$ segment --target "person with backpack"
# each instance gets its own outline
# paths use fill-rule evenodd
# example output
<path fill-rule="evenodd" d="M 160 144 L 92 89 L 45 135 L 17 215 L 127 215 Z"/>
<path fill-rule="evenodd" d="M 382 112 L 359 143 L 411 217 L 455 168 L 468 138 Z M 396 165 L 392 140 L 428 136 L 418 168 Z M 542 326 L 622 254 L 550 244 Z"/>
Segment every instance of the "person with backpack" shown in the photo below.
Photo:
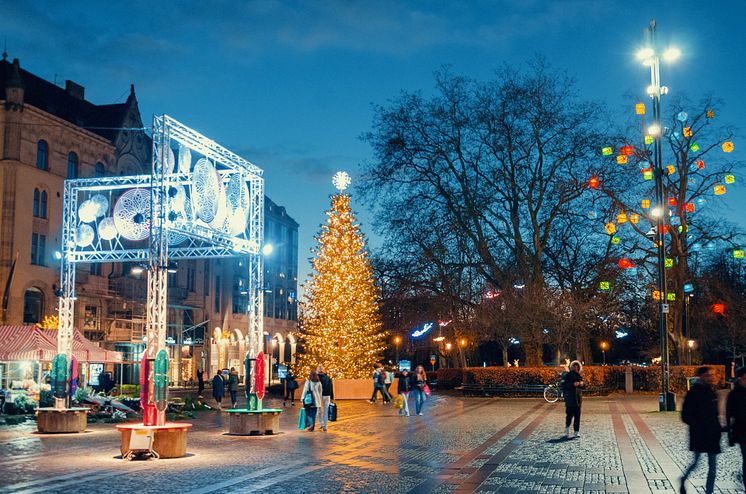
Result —
<path fill-rule="evenodd" d="M 400 416 L 410 416 L 410 413 L 408 403 L 408 398 L 412 388 L 411 375 L 408 369 L 402 369 L 398 382 L 398 393 L 402 400 L 402 408 L 399 409 L 398 414 Z"/>
<path fill-rule="evenodd" d="M 579 432 L 582 401 L 582 388 L 586 386 L 581 376 L 582 364 L 576 360 L 571 363 L 569 372 L 565 373 L 561 379 L 561 386 L 565 400 L 566 416 L 564 434 L 565 438 L 569 436 L 569 429 L 572 422 L 573 425 L 573 438 L 579 438 Z"/>
<path fill-rule="evenodd" d="M 423 366 L 419 364 L 416 368 L 414 373 L 411 377 L 411 386 L 414 397 L 416 414 L 419 416 L 423 415 L 422 410 L 425 398 L 425 389 L 427 385 L 427 376 Z"/>
<path fill-rule="evenodd" d="M 329 417 L 329 408 L 334 399 L 333 382 L 331 378 L 326 374 L 323 366 L 319 365 L 317 368 L 317 373 L 322 386 L 322 400 L 321 413 L 319 419 L 319 424 L 323 432 L 327 432 L 327 424 Z"/>
<path fill-rule="evenodd" d="M 367 401 L 372 404 L 376 402 L 377 396 L 380 391 L 382 397 L 385 402 L 385 396 L 383 391 L 384 387 L 383 383 L 385 382 L 385 374 L 382 374 L 383 370 L 382 364 L 376 363 L 374 367 L 373 378 L 373 393 L 371 399 Z"/>
<path fill-rule="evenodd" d="M 696 374 L 698 378 L 693 384 L 685 397 L 681 415 L 682 421 L 689 426 L 690 451 L 694 452 L 694 459 L 682 476 L 680 486 L 680 493 L 686 494 L 686 482 L 689 476 L 698 464 L 701 454 L 706 453 L 708 458 L 708 470 L 705 490 L 706 494 L 712 494 L 714 490 L 717 464 L 717 456 L 721 451 L 720 444 L 722 429 L 719 417 L 717 396 L 714 390 L 715 376 L 711 367 L 703 366 L 697 369 Z"/>
<path fill-rule="evenodd" d="M 726 412 L 728 431 L 729 445 L 732 446 L 739 443 L 742 455 L 742 479 L 746 488 L 746 367 L 741 367 L 735 371 L 736 380 L 734 386 L 727 399 Z"/>
<path fill-rule="evenodd" d="M 292 371 L 292 369 L 288 368 L 285 379 L 285 391 L 283 401 L 283 406 L 286 407 L 286 402 L 289 398 L 291 401 L 291 406 L 294 406 L 295 391 L 299 386 L 297 381 Z"/>
<path fill-rule="evenodd" d="M 305 408 L 306 416 L 306 431 L 313 432 L 315 428 L 316 416 L 319 407 L 323 405 L 322 386 L 317 372 L 313 370 L 306 381 L 301 396 L 301 402 Z"/>

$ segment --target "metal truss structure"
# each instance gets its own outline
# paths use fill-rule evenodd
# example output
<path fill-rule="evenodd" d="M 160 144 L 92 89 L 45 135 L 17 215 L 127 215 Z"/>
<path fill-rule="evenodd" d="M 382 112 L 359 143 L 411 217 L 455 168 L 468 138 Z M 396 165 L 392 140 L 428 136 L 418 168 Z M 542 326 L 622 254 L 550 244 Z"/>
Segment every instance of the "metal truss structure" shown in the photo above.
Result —
<path fill-rule="evenodd" d="M 59 315 L 58 353 L 66 354 L 69 360 L 72 350 L 73 320 L 75 296 L 75 264 L 82 263 L 124 262 L 148 262 L 147 320 L 147 359 L 152 363 L 159 351 L 166 348 L 168 269 L 170 260 L 248 256 L 248 320 L 249 354 L 252 358 L 263 349 L 263 261 L 260 249 L 263 243 L 264 211 L 264 182 L 262 169 L 166 115 L 153 117 L 153 148 L 151 174 L 66 180 L 64 187 L 61 276 L 61 290 L 58 307 Z M 174 155 L 174 146 L 178 148 L 178 164 Z M 192 164 L 193 153 L 199 157 L 196 164 Z M 165 414 L 159 413 L 159 423 Z"/>

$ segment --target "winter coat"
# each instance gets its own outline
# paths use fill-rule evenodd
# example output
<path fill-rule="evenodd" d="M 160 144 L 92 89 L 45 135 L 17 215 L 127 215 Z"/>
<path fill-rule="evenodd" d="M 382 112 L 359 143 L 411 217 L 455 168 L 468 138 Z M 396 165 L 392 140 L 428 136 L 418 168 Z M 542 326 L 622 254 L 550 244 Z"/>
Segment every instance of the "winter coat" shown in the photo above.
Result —
<path fill-rule="evenodd" d="M 729 394 L 727 399 L 726 412 L 730 442 L 734 444 L 737 443 L 742 445 L 746 445 L 746 388 L 737 383 L 734 388 Z"/>
<path fill-rule="evenodd" d="M 412 374 L 407 372 L 407 375 L 401 375 L 398 381 L 398 394 L 406 393 L 410 392 L 412 388 L 412 384 L 411 380 Z"/>
<path fill-rule="evenodd" d="M 681 416 L 683 421 L 689 426 L 690 440 L 690 450 L 696 452 L 717 454 L 721 452 L 720 443 L 722 429 L 718 416 L 718 408 L 717 397 L 713 389 L 705 383 L 695 382 L 686 396 L 683 404 Z"/>
<path fill-rule="evenodd" d="M 232 372 L 234 373 L 230 373 L 228 383 L 229 390 L 234 392 L 238 391 L 239 381 L 239 377 L 237 372 Z"/>
<path fill-rule="evenodd" d="M 565 401 L 565 407 L 580 407 L 582 404 L 582 386 L 575 386 L 575 382 L 582 382 L 582 377 L 577 371 L 571 370 L 565 374 L 562 383 L 562 389 Z"/>
<path fill-rule="evenodd" d="M 305 395 L 310 393 L 313 398 L 313 403 L 309 406 L 318 407 L 316 408 L 323 406 L 322 390 L 322 386 L 321 382 L 313 382 L 309 380 L 306 380 L 304 386 L 301 396 L 301 403 L 305 405 Z"/>
<path fill-rule="evenodd" d="M 212 393 L 214 398 L 222 398 L 225 393 L 225 387 L 224 380 L 221 375 L 217 375 L 213 377 L 212 384 Z"/>
<path fill-rule="evenodd" d="M 327 374 L 323 373 L 319 373 L 319 377 L 322 387 L 322 396 L 329 396 L 332 401 L 334 399 L 333 382 L 331 378 Z"/>
<path fill-rule="evenodd" d="M 417 376 L 418 375 L 413 373 L 412 375 L 411 373 L 411 381 L 410 379 L 412 389 L 416 389 L 420 391 L 424 391 L 424 388 L 428 381 L 424 380 L 418 380 Z"/>

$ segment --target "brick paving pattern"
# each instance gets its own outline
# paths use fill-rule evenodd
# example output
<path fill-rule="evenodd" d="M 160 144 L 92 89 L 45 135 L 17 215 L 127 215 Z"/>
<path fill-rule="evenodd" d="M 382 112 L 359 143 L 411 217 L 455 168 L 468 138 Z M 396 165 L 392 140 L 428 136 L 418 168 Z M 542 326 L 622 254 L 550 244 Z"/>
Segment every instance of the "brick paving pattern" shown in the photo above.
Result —
<path fill-rule="evenodd" d="M 505 399 L 465 398 L 455 395 L 434 395 L 426 404 L 423 417 L 399 417 L 391 406 L 348 401 L 339 403 L 340 420 L 330 425 L 329 432 L 308 433 L 296 430 L 298 407 L 287 407 L 281 418 L 282 434 L 265 437 L 239 437 L 226 435 L 228 415 L 213 411 L 200 412 L 188 437 L 188 457 L 170 460 L 129 462 L 119 459 L 119 434 L 111 424 L 90 424 L 86 434 L 64 435 L 37 435 L 34 423 L 0 427 L 0 475 L 3 493 L 62 492 L 66 494 L 99 493 L 279 493 L 541 493 L 564 494 L 587 493 L 676 493 L 681 473 L 689 461 L 687 431 L 676 413 L 652 413 L 657 407 L 656 397 L 614 397 L 585 399 L 580 439 L 562 440 L 564 409 L 561 403 L 551 405 L 537 399 Z M 744 494 L 740 476 L 740 450 L 724 447 L 724 453 L 719 457 L 716 493 Z M 704 493 L 705 463 L 691 475 L 689 492 Z"/>

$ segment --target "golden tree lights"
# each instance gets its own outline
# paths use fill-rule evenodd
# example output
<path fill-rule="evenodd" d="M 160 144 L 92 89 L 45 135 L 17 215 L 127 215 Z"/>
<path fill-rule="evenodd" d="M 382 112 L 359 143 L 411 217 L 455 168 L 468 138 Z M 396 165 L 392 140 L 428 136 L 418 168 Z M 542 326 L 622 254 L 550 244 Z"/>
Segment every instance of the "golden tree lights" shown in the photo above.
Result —
<path fill-rule="evenodd" d="M 374 364 L 378 361 L 385 347 L 385 334 L 382 328 L 377 300 L 379 295 L 365 248 L 365 241 L 350 207 L 350 196 L 340 193 L 331 197 L 332 207 L 318 237 L 318 247 L 312 251 L 315 255 L 312 261 L 313 272 L 305 287 L 305 293 L 302 307 L 304 316 L 301 330 L 304 352 L 299 358 L 301 372 L 305 375 L 319 364 L 323 365 L 332 378 L 361 378 L 368 377 Z"/>

